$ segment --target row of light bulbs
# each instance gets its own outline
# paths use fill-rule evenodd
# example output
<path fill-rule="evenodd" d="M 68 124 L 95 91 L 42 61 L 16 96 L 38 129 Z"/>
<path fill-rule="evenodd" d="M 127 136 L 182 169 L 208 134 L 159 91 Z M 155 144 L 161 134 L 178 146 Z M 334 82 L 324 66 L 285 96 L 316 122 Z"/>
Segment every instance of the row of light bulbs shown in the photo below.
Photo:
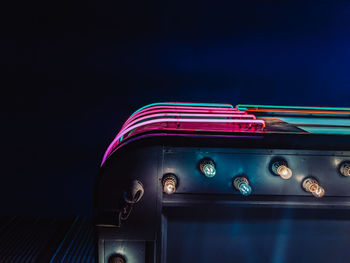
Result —
<path fill-rule="evenodd" d="M 283 179 L 290 179 L 293 175 L 292 171 L 288 166 L 287 162 L 283 159 L 275 159 L 271 164 L 271 172 L 275 175 L 279 176 Z M 318 198 L 322 197 L 326 191 L 324 189 L 314 177 L 308 177 L 303 180 L 302 185 L 303 189 Z M 239 175 L 232 179 L 232 185 L 235 190 L 240 192 L 242 195 L 247 196 L 251 194 L 252 190 L 247 177 Z M 216 167 L 214 161 L 208 158 L 203 158 L 199 163 L 199 168 L 202 174 L 209 178 L 215 177 L 216 173 Z M 178 183 L 177 177 L 173 174 L 167 174 L 163 176 L 162 182 L 163 186 L 163 191 L 167 194 L 173 194 L 176 190 Z M 350 176 L 350 162 L 345 162 L 339 167 L 339 172 L 344 176 Z"/>

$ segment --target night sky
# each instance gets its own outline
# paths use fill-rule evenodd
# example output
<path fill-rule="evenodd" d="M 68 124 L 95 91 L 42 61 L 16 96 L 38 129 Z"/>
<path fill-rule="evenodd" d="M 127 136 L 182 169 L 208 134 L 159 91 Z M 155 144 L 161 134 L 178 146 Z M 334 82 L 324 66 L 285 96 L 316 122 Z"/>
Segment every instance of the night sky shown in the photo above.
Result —
<path fill-rule="evenodd" d="M 21 1 L 11 1 L 1 12 L 0 60 L 2 76 L 2 162 L 0 189 L 1 206 L 0 215 L 36 215 L 49 216 L 92 215 L 91 201 L 93 184 L 104 151 L 127 117 L 138 108 L 152 102 L 167 101 L 208 102 L 322 106 L 350 106 L 350 1 L 263 1 L 196 1 L 165 0 L 159 1 Z"/>

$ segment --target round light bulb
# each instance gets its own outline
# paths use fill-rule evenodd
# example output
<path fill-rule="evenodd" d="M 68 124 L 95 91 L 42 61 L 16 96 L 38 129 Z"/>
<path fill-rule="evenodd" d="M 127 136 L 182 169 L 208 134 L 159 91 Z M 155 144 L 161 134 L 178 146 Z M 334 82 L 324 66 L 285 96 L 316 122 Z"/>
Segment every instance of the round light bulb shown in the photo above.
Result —
<path fill-rule="evenodd" d="M 126 260 L 124 256 L 118 254 L 114 254 L 116 255 L 112 255 L 108 260 L 108 263 L 126 263 Z"/>
<path fill-rule="evenodd" d="M 281 178 L 286 179 L 290 179 L 292 176 L 292 170 L 286 166 L 284 165 L 280 165 L 277 170 L 277 172 L 280 176 Z"/>
<path fill-rule="evenodd" d="M 278 175 L 283 179 L 287 179 L 286 180 L 291 178 L 293 173 L 292 172 L 292 171 L 288 166 L 287 162 L 283 159 L 277 159 L 272 163 L 271 168 L 273 174 Z"/>
<path fill-rule="evenodd" d="M 204 164 L 203 171 L 206 177 L 210 177 L 208 178 L 215 176 L 216 172 L 216 170 L 214 166 L 210 164 L 206 164 L 205 166 Z"/>
<path fill-rule="evenodd" d="M 340 168 L 340 173 L 344 176 L 350 176 L 350 162 L 345 162 L 347 163 L 343 163 Z"/>
<path fill-rule="evenodd" d="M 205 158 L 201 160 L 199 164 L 199 167 L 201 171 L 207 178 L 211 178 L 215 176 L 216 174 L 215 162 L 208 158 Z"/>
<path fill-rule="evenodd" d="M 303 181 L 302 185 L 305 191 L 312 193 L 315 197 L 319 198 L 322 197 L 325 193 L 325 192 L 324 188 L 320 186 L 317 180 L 313 178 L 307 178 Z"/>
<path fill-rule="evenodd" d="M 247 196 L 251 194 L 252 193 L 252 189 L 249 183 L 248 179 L 243 176 L 239 176 L 234 179 L 233 184 L 234 188 L 239 191 L 242 195 Z"/>
<path fill-rule="evenodd" d="M 322 197 L 324 195 L 325 191 L 323 187 L 319 186 L 314 192 L 312 192 L 313 195 L 318 198 Z"/>
<path fill-rule="evenodd" d="M 175 175 L 166 175 L 163 179 L 163 191 L 167 194 L 173 194 L 176 190 L 177 179 L 176 179 Z"/>
<path fill-rule="evenodd" d="M 311 183 L 308 188 L 308 191 L 312 193 L 314 193 L 319 189 L 319 185 L 316 183 Z"/>
<path fill-rule="evenodd" d="M 239 188 L 240 193 L 245 196 L 247 196 L 251 194 L 252 190 L 250 186 L 248 184 L 242 183 Z"/>

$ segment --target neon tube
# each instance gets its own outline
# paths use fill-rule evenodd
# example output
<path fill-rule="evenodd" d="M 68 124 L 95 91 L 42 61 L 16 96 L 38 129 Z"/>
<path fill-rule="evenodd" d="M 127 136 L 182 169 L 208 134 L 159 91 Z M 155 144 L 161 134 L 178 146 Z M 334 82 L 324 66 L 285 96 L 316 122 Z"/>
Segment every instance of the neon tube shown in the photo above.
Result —
<path fill-rule="evenodd" d="M 350 111 L 350 108 L 346 107 L 342 108 L 343 107 L 317 107 L 297 106 L 286 106 L 266 105 L 257 105 L 243 104 L 239 104 L 235 107 L 238 109 L 243 110 L 259 110 L 260 107 L 262 109 L 278 109 L 293 110 L 297 110 L 308 111 L 306 110 L 315 111 Z M 258 109 L 248 109 L 250 108 L 258 108 Z"/>
<path fill-rule="evenodd" d="M 129 122 L 133 119 L 142 114 L 147 114 L 152 111 L 152 112 L 156 109 L 161 110 L 165 110 L 165 109 L 173 111 L 181 112 L 185 110 L 190 110 L 196 112 L 205 110 L 211 112 L 231 113 L 240 114 L 248 114 L 244 111 L 240 111 L 235 108 L 216 108 L 212 107 L 192 106 L 170 106 L 164 105 L 166 106 L 151 106 L 147 108 L 141 110 L 135 114 L 135 113 L 128 118 L 124 124 L 123 127 Z"/>
<path fill-rule="evenodd" d="M 225 104 L 207 103 L 194 103 L 188 102 L 190 103 L 171 102 L 162 102 L 158 103 L 155 103 L 149 104 L 135 111 L 132 115 L 144 109 L 154 106 L 164 105 L 177 106 L 175 105 L 182 106 L 194 106 L 214 107 L 231 108 L 235 108 L 230 104 Z"/>
<path fill-rule="evenodd" d="M 248 114 L 244 111 L 234 110 L 218 110 L 209 108 L 208 110 L 206 109 L 198 109 L 199 107 L 195 109 L 190 109 L 187 107 L 181 110 L 175 109 L 172 107 L 170 107 L 166 109 L 155 109 L 138 113 L 128 118 L 126 122 L 123 125 L 123 127 L 127 125 L 128 123 L 137 118 L 155 113 L 168 113 L 172 112 L 177 113 L 183 112 L 185 113 L 189 112 L 194 113 L 199 113 L 204 112 L 202 113 L 217 114 L 219 113 L 224 114 L 224 113 L 231 114 L 239 114 L 243 116 Z"/>
<path fill-rule="evenodd" d="M 119 133 L 108 147 L 104 155 L 102 163 L 103 162 L 104 162 L 109 154 L 113 149 L 114 145 L 118 143 L 118 142 L 121 137 L 122 136 L 131 131 L 142 126 L 143 126 L 156 123 L 162 123 L 166 122 L 173 123 L 177 123 L 181 122 L 188 123 L 224 123 L 233 124 L 231 123 L 238 124 L 257 124 L 262 126 L 262 128 L 265 127 L 265 122 L 262 120 L 242 120 L 220 119 L 173 119 L 165 118 L 163 119 L 159 119 L 151 120 L 140 123 L 137 124 L 126 129 L 123 133 Z M 230 131 L 229 128 L 228 131 Z"/>
<path fill-rule="evenodd" d="M 350 113 L 350 112 L 344 111 L 327 111 L 315 110 L 311 110 L 305 111 L 307 110 L 296 110 L 290 109 L 292 110 L 282 109 L 246 109 L 247 112 L 259 112 L 268 114 L 269 113 L 291 113 L 310 114 L 322 114 L 341 115 L 349 115 Z"/>
<path fill-rule="evenodd" d="M 132 117 L 141 113 L 156 109 L 167 109 L 186 110 L 184 109 L 196 111 L 201 110 L 206 110 L 213 111 L 211 110 L 220 111 L 239 111 L 238 109 L 234 108 L 223 107 L 223 108 L 218 107 L 214 107 L 196 106 L 170 106 L 164 105 L 166 106 L 156 106 L 148 107 L 144 109 L 138 111 L 131 115 L 130 117 Z"/>
<path fill-rule="evenodd" d="M 117 136 L 122 133 L 125 134 L 124 131 L 126 129 L 132 125 L 133 125 L 147 119 L 163 117 L 172 117 L 179 118 L 184 116 L 191 117 L 204 117 L 213 118 L 211 119 L 222 117 L 240 119 L 251 119 L 255 120 L 256 119 L 255 115 L 241 114 L 198 114 L 200 113 L 195 114 L 181 113 L 175 112 L 178 114 L 166 113 L 168 112 L 160 114 L 152 114 L 137 118 L 133 120 L 127 120 L 122 127 Z"/>
<path fill-rule="evenodd" d="M 122 132 L 125 128 L 129 126 L 147 119 L 153 118 L 166 117 L 173 117 L 177 118 L 186 117 L 200 117 L 217 118 L 221 117 L 241 119 L 251 119 L 255 120 L 256 119 L 255 115 L 251 115 L 245 114 L 247 115 L 233 114 L 196 114 L 180 113 L 176 114 L 168 113 L 160 113 L 158 114 L 153 114 L 144 116 L 125 123 L 122 128 L 120 132 Z"/>

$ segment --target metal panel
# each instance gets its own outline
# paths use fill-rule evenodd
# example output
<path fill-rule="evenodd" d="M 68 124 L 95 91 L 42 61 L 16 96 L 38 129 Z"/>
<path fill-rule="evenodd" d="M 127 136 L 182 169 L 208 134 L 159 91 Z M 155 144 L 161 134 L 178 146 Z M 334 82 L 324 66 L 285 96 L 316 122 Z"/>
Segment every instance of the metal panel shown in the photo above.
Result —
<path fill-rule="evenodd" d="M 167 263 L 188 262 L 194 263 L 211 262 L 227 262 L 244 263 L 267 262 L 273 263 L 318 262 L 326 262 L 339 263 L 348 262 L 348 245 L 350 241 L 350 211 L 337 211 L 321 210 L 273 209 L 269 208 L 257 209 L 238 209 L 226 210 L 219 212 L 203 206 L 201 210 L 192 208 L 185 210 L 176 209 L 168 213 L 168 224 Z"/>

